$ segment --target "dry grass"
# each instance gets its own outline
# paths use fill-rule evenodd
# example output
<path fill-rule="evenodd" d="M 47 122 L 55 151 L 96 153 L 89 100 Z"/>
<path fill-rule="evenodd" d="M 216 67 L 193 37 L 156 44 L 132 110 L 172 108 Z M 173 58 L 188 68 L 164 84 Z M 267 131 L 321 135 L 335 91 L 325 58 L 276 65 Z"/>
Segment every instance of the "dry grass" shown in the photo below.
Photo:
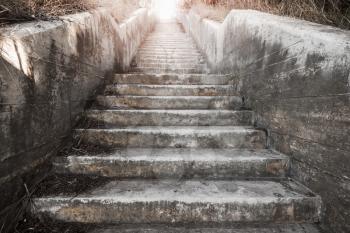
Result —
<path fill-rule="evenodd" d="M 350 0 L 184 0 L 183 7 L 188 8 L 192 8 L 196 11 L 203 17 L 215 20 L 222 21 L 231 9 L 254 9 L 274 14 L 293 17 L 303 19 L 314 22 L 324 24 L 335 26 L 346 29 L 350 29 Z"/>
<path fill-rule="evenodd" d="M 41 20 L 50 20 L 62 15 L 72 14 L 93 9 L 100 6 L 111 7 L 115 7 L 113 15 L 118 22 L 122 21 L 126 18 L 139 7 L 139 0 L 0 0 L 0 25 L 8 24 L 40 19 Z"/>
<path fill-rule="evenodd" d="M 92 0 L 0 0 L 0 23 L 3 24 L 10 23 L 14 23 L 31 20 L 40 19 L 45 19 L 43 20 L 51 19 L 57 16 L 76 13 L 77 12 L 85 11 L 96 7 L 96 1 Z"/>

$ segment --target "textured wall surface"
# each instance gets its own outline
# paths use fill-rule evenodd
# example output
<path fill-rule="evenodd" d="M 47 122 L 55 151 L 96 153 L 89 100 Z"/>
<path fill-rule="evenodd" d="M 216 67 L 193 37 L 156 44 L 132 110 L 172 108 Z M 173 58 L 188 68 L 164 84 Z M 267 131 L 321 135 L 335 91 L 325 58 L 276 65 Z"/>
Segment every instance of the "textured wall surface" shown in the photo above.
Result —
<path fill-rule="evenodd" d="M 130 62 L 141 42 L 153 25 L 153 16 L 145 9 L 138 9 L 129 19 L 118 25 L 113 17 L 113 9 L 101 8 L 93 12 L 66 16 L 54 22 L 35 22 L 16 25 L 1 30 L 0 49 L 1 47 L 0 71 L 0 210 L 18 200 L 24 193 L 24 183 L 29 185 L 35 182 L 35 172 L 46 172 L 39 168 L 57 149 L 63 138 L 68 135 L 77 117 L 83 110 L 85 105 L 94 94 L 97 88 L 105 83 L 105 78 L 115 71 L 121 71 L 127 69 Z"/>
<path fill-rule="evenodd" d="M 211 66 L 214 70 L 239 76 L 241 80 L 241 92 L 247 103 L 256 113 L 256 125 L 267 129 L 270 136 L 270 145 L 291 157 L 293 162 L 292 175 L 323 197 L 325 215 L 322 225 L 326 232 L 350 232 L 350 226 L 350 69 L 350 32 L 308 22 L 289 18 L 276 16 L 255 11 L 243 10 L 233 10 L 222 24 L 199 18 L 192 11 L 188 14 L 180 14 L 179 18 L 184 25 L 185 29 L 193 35 L 199 46 L 209 59 Z"/>

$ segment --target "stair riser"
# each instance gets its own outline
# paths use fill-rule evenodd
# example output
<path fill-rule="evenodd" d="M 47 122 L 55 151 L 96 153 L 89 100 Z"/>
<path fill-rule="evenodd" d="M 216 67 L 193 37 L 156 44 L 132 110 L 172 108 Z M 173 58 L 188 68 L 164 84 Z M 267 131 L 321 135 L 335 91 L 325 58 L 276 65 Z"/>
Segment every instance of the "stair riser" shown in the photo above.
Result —
<path fill-rule="evenodd" d="M 142 62 L 144 63 L 139 62 L 138 64 L 137 62 L 137 67 L 151 68 L 158 69 L 193 69 L 202 70 L 206 69 L 206 66 L 198 62 L 196 63 L 172 63 L 174 64 L 168 63 L 148 63 Z"/>
<path fill-rule="evenodd" d="M 241 148 L 262 149 L 266 147 L 266 134 L 262 131 L 248 131 L 243 133 L 235 132 L 223 132 L 219 131 L 215 132 L 204 132 L 190 131 L 179 133 L 167 131 L 146 131 L 124 130 L 75 130 L 75 137 L 79 139 L 86 144 L 96 145 L 104 147 L 118 148 L 119 147 L 123 148 L 128 147 L 132 148 L 139 147 L 170 148 Z"/>
<path fill-rule="evenodd" d="M 184 45 L 186 46 L 179 44 L 164 43 L 160 43 L 156 42 L 158 43 L 147 43 L 143 44 L 141 48 L 144 49 L 176 49 L 193 50 L 197 50 L 196 46 L 192 45 Z"/>
<path fill-rule="evenodd" d="M 188 59 L 182 58 L 184 59 L 169 59 L 165 58 L 161 59 L 152 59 L 150 58 L 142 59 L 139 58 L 136 60 L 137 64 L 153 64 L 157 63 L 164 64 L 178 64 L 180 63 L 185 64 L 192 63 L 190 64 L 200 65 L 204 63 L 205 62 L 201 59 L 196 58 L 194 59 L 190 58 Z"/>
<path fill-rule="evenodd" d="M 173 56 L 171 57 L 179 56 L 177 57 L 185 56 L 189 57 L 190 56 L 202 56 L 202 54 L 198 52 L 192 51 L 174 50 L 139 50 L 137 55 L 140 56 Z"/>
<path fill-rule="evenodd" d="M 256 177 L 284 177 L 288 169 L 289 165 L 288 161 L 284 160 L 270 160 L 242 161 L 181 161 L 161 161 L 139 160 L 103 159 L 96 157 L 71 157 L 61 161 L 57 161 L 54 165 L 54 172 L 64 174 L 88 175 L 118 178 L 135 178 L 158 179 L 169 178 L 184 179 L 200 178 L 215 179 L 228 179 Z"/>
<path fill-rule="evenodd" d="M 212 76 L 204 74 L 202 75 L 169 75 L 135 74 L 125 75 L 119 74 L 115 76 L 115 83 L 120 84 L 134 84 L 157 85 L 177 85 L 181 84 L 186 85 L 224 85 L 233 84 L 238 85 L 239 80 L 235 78 L 228 76 Z"/>
<path fill-rule="evenodd" d="M 132 69 L 133 72 L 148 73 L 158 73 L 162 74 L 163 73 L 168 73 L 185 74 L 198 74 L 206 72 L 206 70 L 202 69 L 179 69 L 173 68 L 169 69 L 153 68 L 137 67 Z"/>
<path fill-rule="evenodd" d="M 104 107 L 109 108 L 114 108 L 125 109 L 129 108 L 134 109 L 205 109 L 223 109 L 238 110 L 242 108 L 243 104 L 241 98 L 237 97 L 199 97 L 193 98 L 171 97 L 167 98 L 163 97 L 127 97 L 99 96 L 97 99 L 97 104 Z"/>
<path fill-rule="evenodd" d="M 172 53 L 189 54 L 200 54 L 200 52 L 196 49 L 190 49 L 172 48 L 163 48 L 159 47 L 157 48 L 152 48 L 148 49 L 146 48 L 142 48 L 138 50 L 141 53 Z"/>
<path fill-rule="evenodd" d="M 234 86 L 209 86 L 205 87 L 193 86 L 177 86 L 173 87 L 169 86 L 150 86 L 128 85 L 108 85 L 105 90 L 105 95 L 124 95 L 147 96 L 237 96 L 238 92 Z"/>
<path fill-rule="evenodd" d="M 113 200 L 96 200 L 75 198 L 73 203 L 69 199 L 65 200 L 57 200 L 55 204 L 38 199 L 34 202 L 35 208 L 32 210 L 44 219 L 47 218 L 68 222 L 89 223 L 101 224 L 102 223 L 112 224 L 131 223 L 133 224 L 144 223 L 176 224 L 174 223 L 189 224 L 193 223 L 200 224 L 258 223 L 269 223 L 277 222 L 279 223 L 308 222 L 312 223 L 319 220 L 319 203 L 313 199 L 306 198 L 274 203 L 269 202 L 266 204 L 262 202 L 251 203 L 247 202 L 246 204 L 230 202 L 209 203 L 205 202 L 201 203 L 189 203 L 178 201 L 158 201 L 143 203 L 130 201 L 126 202 L 113 202 Z"/>
<path fill-rule="evenodd" d="M 180 59 L 187 60 L 189 59 L 199 61 L 203 61 L 203 57 L 202 56 L 194 55 L 175 55 L 171 54 L 173 55 L 139 55 L 136 57 L 136 61 L 144 60 L 148 61 L 155 60 L 182 60 Z"/>
<path fill-rule="evenodd" d="M 252 125 L 252 113 L 248 111 L 227 112 L 199 113 L 192 113 L 188 114 L 184 113 L 168 112 L 159 112 L 151 111 L 153 112 L 143 111 L 120 111 L 116 112 L 110 111 L 90 111 L 85 114 L 89 122 L 95 122 L 99 125 L 108 127 L 117 126 L 209 126 L 207 125 L 216 126 L 248 125 Z"/>

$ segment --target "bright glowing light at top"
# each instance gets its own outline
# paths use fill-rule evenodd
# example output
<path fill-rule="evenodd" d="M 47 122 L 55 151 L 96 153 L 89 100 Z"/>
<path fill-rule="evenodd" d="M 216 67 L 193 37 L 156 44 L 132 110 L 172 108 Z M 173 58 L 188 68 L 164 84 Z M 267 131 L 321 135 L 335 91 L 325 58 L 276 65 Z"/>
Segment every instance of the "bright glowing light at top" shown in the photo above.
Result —
<path fill-rule="evenodd" d="M 155 10 L 158 16 L 162 19 L 167 19 L 174 18 L 176 15 L 177 0 L 155 0 L 155 5 L 154 3 Z"/>

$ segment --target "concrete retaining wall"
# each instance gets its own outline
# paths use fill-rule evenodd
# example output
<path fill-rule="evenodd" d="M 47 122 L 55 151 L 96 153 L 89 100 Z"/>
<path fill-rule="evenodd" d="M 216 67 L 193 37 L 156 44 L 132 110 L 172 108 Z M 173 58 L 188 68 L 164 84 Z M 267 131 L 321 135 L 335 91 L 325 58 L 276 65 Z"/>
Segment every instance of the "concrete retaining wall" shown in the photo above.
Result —
<path fill-rule="evenodd" d="M 292 175 L 299 180 L 321 195 L 325 204 L 325 217 L 322 226 L 326 232 L 350 232 L 350 226 L 350 107 L 350 32 L 330 27 L 285 17 L 281 17 L 250 10 L 233 10 L 222 24 L 208 20 L 200 18 L 192 12 L 179 14 L 179 18 L 182 22 L 186 30 L 190 32 L 208 58 L 211 66 L 214 70 L 239 76 L 241 80 L 241 93 L 245 98 L 248 104 L 256 113 L 256 126 L 268 129 L 271 141 L 271 146 L 288 155 L 293 159 Z"/>
<path fill-rule="evenodd" d="M 26 23 L 5 28 L 0 30 L 1 37 L 0 42 L 1 53 L 0 64 L 0 187 L 0 210 L 18 200 L 23 194 L 24 187 L 23 183 L 32 184 L 35 179 L 27 174 L 33 173 L 39 165 L 43 164 L 49 156 L 55 153 L 62 139 L 68 135 L 78 116 L 83 110 L 85 105 L 91 98 L 99 86 L 103 85 L 107 76 L 115 71 L 126 70 L 139 45 L 153 26 L 154 22 L 153 16 L 145 9 L 138 10 L 128 19 L 121 24 L 117 24 L 113 14 L 113 9 L 101 8 L 90 13 L 83 13 L 64 17 L 54 22 L 36 22 Z"/>

